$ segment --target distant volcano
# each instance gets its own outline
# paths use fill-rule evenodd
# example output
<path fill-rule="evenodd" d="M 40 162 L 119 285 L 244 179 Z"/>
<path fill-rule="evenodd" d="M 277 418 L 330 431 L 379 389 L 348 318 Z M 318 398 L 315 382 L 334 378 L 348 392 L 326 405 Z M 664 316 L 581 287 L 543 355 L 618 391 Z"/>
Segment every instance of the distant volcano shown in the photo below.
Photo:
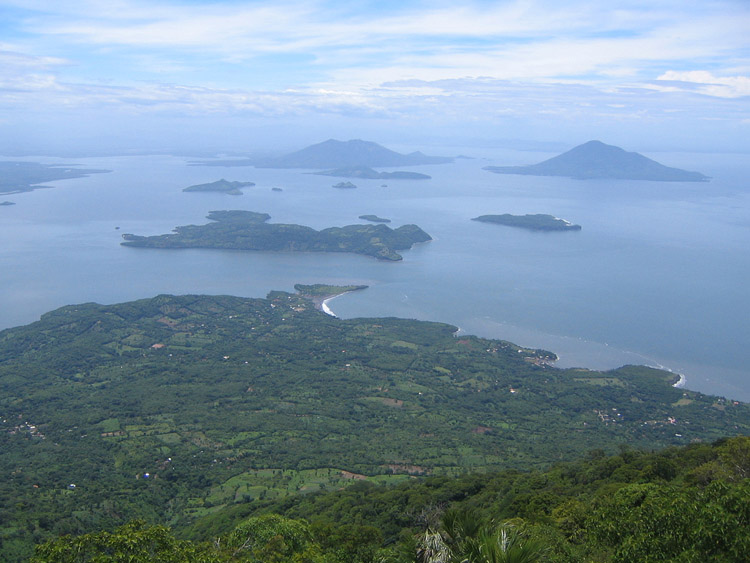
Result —
<path fill-rule="evenodd" d="M 605 144 L 599 141 L 589 141 L 562 154 L 537 164 L 525 166 L 491 166 L 483 168 L 494 173 L 544 176 L 561 176 L 579 179 L 591 179 L 598 178 L 661 181 L 704 182 L 710 178 L 698 172 L 693 172 L 665 166 L 636 152 L 628 152 L 618 147 Z"/>
<path fill-rule="evenodd" d="M 401 154 L 386 148 L 374 142 L 359 140 L 350 140 L 345 142 L 332 139 L 313 145 L 281 157 L 264 159 L 256 161 L 254 165 L 260 168 L 335 168 L 361 166 L 378 167 L 406 166 L 448 163 L 454 160 L 449 157 L 429 156 L 419 152 Z"/>

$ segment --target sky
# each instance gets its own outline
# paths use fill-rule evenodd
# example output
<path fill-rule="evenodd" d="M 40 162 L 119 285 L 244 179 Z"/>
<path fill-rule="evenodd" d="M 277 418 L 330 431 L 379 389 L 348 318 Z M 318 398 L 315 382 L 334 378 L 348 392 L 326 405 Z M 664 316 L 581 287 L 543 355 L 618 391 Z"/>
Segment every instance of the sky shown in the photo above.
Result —
<path fill-rule="evenodd" d="M 187 0 L 0 0 L 0 152 L 33 154 L 52 151 L 136 151 L 140 150 L 233 151 L 292 149 L 330 138 L 364 138 L 388 144 L 427 146 L 557 143 L 569 146 L 595 138 L 633 150 L 750 151 L 750 0 L 503 0 L 489 1 L 347 0 L 212 1 Z"/>

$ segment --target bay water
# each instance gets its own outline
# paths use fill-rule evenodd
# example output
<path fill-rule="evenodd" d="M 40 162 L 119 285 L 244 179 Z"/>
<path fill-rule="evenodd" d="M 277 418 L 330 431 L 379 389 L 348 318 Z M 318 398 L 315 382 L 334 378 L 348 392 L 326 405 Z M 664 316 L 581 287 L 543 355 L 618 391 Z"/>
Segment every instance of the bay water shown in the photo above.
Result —
<path fill-rule="evenodd" d="M 113 172 L 51 183 L 55 187 L 0 197 L 17 204 L 0 208 L 0 329 L 32 322 L 45 312 L 67 304 L 86 302 L 114 303 L 166 293 L 221 294 L 262 297 L 272 290 L 292 291 L 295 283 L 368 284 L 369 289 L 334 298 L 328 305 L 340 317 L 395 316 L 452 323 L 466 333 L 508 340 L 557 352 L 560 366 L 607 369 L 630 363 L 663 367 L 685 375 L 687 388 L 750 401 L 750 373 L 745 356 L 750 335 L 750 160 L 743 154 L 679 153 L 648 154 L 662 163 L 705 173 L 713 178 L 707 183 L 588 180 L 491 174 L 481 167 L 540 162 L 551 154 L 497 150 L 451 164 L 408 168 L 431 175 L 432 180 L 353 180 L 358 189 L 333 189 L 339 179 L 292 170 L 190 166 L 188 158 L 170 155 L 69 159 L 42 157 L 25 159 L 53 164 L 74 162 L 85 168 L 106 168 Z M 403 252 L 404 260 L 393 264 L 351 254 L 139 249 L 120 246 L 122 233 L 146 235 L 169 233 L 176 225 L 203 224 L 209 210 L 241 209 L 270 213 L 272 222 L 298 223 L 319 229 L 361 222 L 358 215 L 374 214 L 391 219 L 391 227 L 415 222 L 435 239 Z M 549 213 L 583 226 L 578 232 L 534 232 L 470 220 L 480 214 Z M 223 179 L 256 182 L 241 195 L 181 192 L 183 187 Z M 469 148 L 444 149 L 443 154 L 467 154 Z"/>

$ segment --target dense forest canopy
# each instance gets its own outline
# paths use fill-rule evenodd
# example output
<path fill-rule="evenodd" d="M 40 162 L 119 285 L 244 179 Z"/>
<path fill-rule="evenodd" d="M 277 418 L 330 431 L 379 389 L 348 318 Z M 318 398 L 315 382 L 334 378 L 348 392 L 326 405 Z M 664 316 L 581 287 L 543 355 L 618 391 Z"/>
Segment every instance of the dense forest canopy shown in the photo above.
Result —
<path fill-rule="evenodd" d="M 136 518 L 185 530 L 195 522 L 232 508 L 335 490 L 352 483 L 364 487 L 412 482 L 415 478 L 545 468 L 558 461 L 575 460 L 594 447 L 613 454 L 621 446 L 656 448 L 714 440 L 750 432 L 750 410 L 745 404 L 674 388 L 674 374 L 644 367 L 629 366 L 607 372 L 551 368 L 552 353 L 476 337 L 456 337 L 451 325 L 391 318 L 339 320 L 316 310 L 312 302 L 298 295 L 273 291 L 265 300 L 220 296 L 164 296 L 111 306 L 90 303 L 65 307 L 44 315 L 39 322 L 0 332 L 0 436 L 2 481 L 0 491 L 3 553 L 28 555 L 32 544 L 51 536 L 111 530 Z M 300 286 L 300 290 L 322 295 L 337 290 L 330 286 Z"/>
<path fill-rule="evenodd" d="M 622 448 L 619 454 L 607 457 L 595 449 L 579 462 L 558 464 L 544 471 L 525 472 L 511 471 L 455 477 L 435 477 L 388 486 L 361 482 L 343 489 L 288 497 L 279 501 L 242 502 L 208 515 L 190 527 L 176 532 L 134 521 L 115 530 L 52 539 L 37 548 L 33 563 L 88 561 L 103 555 L 106 561 L 142 561 L 217 562 L 402 563 L 546 561 L 552 563 L 660 561 L 707 561 L 744 562 L 750 547 L 750 510 L 747 500 L 750 496 L 750 438 L 741 437 L 706 445 L 693 445 L 649 454 Z"/>

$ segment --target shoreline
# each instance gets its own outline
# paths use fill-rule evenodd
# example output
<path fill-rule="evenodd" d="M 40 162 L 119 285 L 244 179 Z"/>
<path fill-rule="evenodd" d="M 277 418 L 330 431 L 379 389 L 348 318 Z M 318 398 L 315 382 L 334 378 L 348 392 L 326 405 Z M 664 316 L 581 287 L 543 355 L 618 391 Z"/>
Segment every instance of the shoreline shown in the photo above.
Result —
<path fill-rule="evenodd" d="M 654 364 L 643 364 L 650 367 L 664 371 L 666 371 L 678 377 L 677 381 L 671 384 L 672 387 L 682 389 L 686 387 L 687 383 L 687 377 L 682 373 L 674 371 L 668 367 L 667 367 L 657 362 Z"/>
<path fill-rule="evenodd" d="M 338 297 L 368 287 L 366 286 L 337 293 L 331 293 L 323 295 L 312 295 L 301 293 L 299 294 L 312 302 L 315 309 L 335 318 L 339 318 L 331 309 L 328 304 L 332 300 Z"/>
<path fill-rule="evenodd" d="M 672 384 L 672 387 L 681 389 L 685 387 L 687 383 L 687 379 L 685 375 L 681 373 L 678 373 L 679 378 L 678 381 Z"/>
<path fill-rule="evenodd" d="M 325 313 L 335 318 L 339 318 L 330 308 L 328 305 L 329 302 L 336 298 L 352 292 L 358 291 L 358 289 L 352 289 L 344 292 L 317 297 L 312 299 L 316 309 Z"/>
<path fill-rule="evenodd" d="M 305 285 L 296 283 L 294 287 L 298 295 L 312 302 L 315 309 L 335 318 L 339 317 L 328 307 L 328 302 L 338 296 L 355 291 L 366 289 L 368 285 L 351 285 L 341 286 L 322 284 Z"/>
<path fill-rule="evenodd" d="M 454 335 L 472 334 L 485 338 L 508 341 L 525 348 L 548 350 L 555 354 L 556 359 L 543 363 L 557 369 L 585 368 L 595 371 L 607 371 L 629 365 L 640 365 L 670 373 L 668 385 L 678 389 L 728 397 L 734 397 L 734 393 L 715 390 L 707 391 L 690 387 L 695 378 L 682 372 L 682 368 L 673 368 L 641 353 L 611 347 L 607 344 L 563 335 L 557 335 L 528 330 L 520 334 L 514 329 L 518 328 L 511 324 L 492 320 L 484 316 L 485 323 L 473 326 L 468 331 L 461 326 Z M 604 359 L 607 365 L 601 365 L 601 350 L 617 352 L 617 357 Z M 566 346 L 565 342 L 577 342 L 585 344 L 586 348 Z M 583 356 L 590 356 L 594 358 L 593 362 L 586 361 Z M 558 352 L 562 348 L 564 352 Z"/>
<path fill-rule="evenodd" d="M 339 317 L 332 311 L 328 305 L 328 302 L 340 295 L 344 295 L 342 294 L 333 295 L 325 298 L 321 300 L 319 304 L 316 302 L 316 308 L 324 313 L 329 315 L 335 318 Z M 348 291 L 344 293 L 349 293 Z"/>

